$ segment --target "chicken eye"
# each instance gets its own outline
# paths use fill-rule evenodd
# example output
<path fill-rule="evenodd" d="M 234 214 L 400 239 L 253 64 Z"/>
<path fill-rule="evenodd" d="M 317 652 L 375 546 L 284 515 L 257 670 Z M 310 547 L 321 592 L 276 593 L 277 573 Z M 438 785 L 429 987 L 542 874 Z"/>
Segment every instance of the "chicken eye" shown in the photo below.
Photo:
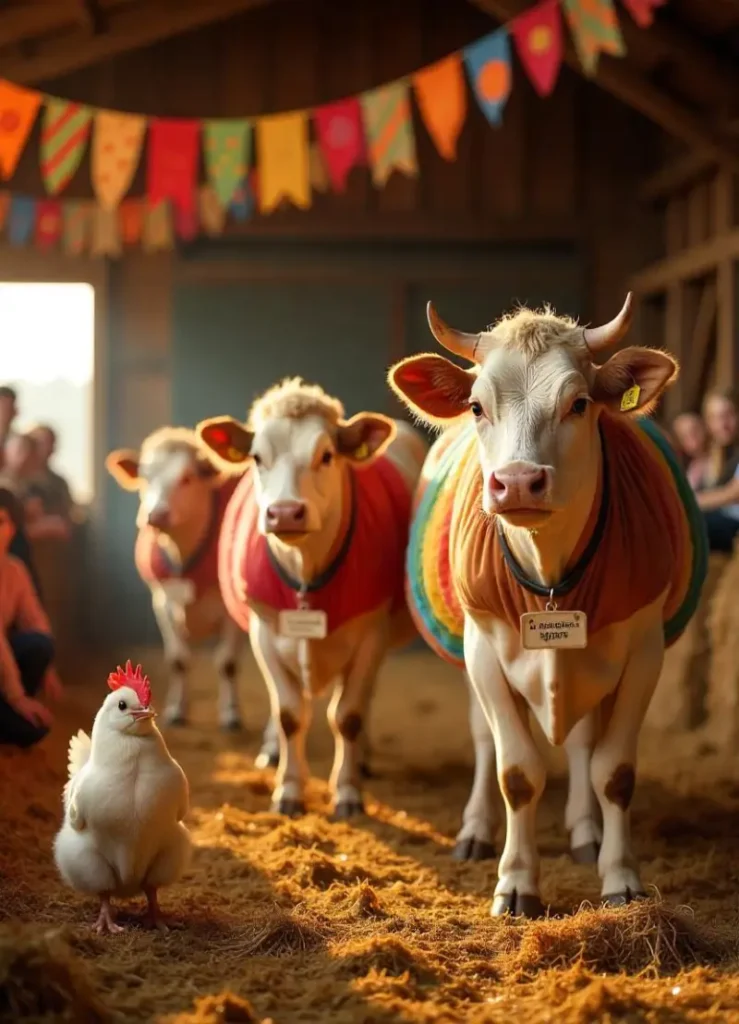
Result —
<path fill-rule="evenodd" d="M 118 708 L 121 712 L 125 712 L 127 710 L 128 706 L 125 700 L 120 700 L 118 703 Z"/>

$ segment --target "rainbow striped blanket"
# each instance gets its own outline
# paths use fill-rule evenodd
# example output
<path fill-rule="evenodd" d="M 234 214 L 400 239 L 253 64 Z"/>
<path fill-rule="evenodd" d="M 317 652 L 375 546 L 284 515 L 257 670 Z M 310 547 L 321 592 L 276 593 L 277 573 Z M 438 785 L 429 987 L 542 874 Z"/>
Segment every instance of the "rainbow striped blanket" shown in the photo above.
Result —
<path fill-rule="evenodd" d="M 657 425 L 646 417 L 634 419 L 602 412 L 599 423 L 607 460 L 609 499 L 602 539 L 582 580 L 558 601 L 559 607 L 587 612 L 589 635 L 629 618 L 669 588 L 664 610 L 664 634 L 667 647 L 677 640 L 696 610 L 707 569 L 708 547 L 703 518 L 669 441 Z M 516 582 L 501 551 L 495 519 L 481 514 L 482 477 L 477 456 L 474 424 L 466 419 L 441 435 L 429 453 L 415 497 L 413 518 L 406 560 L 406 591 L 409 607 L 418 630 L 436 653 L 454 664 L 463 665 L 463 607 L 507 621 L 517 630 L 523 612 L 544 610 L 545 600 L 525 590 Z M 591 533 L 597 512 L 595 508 L 586 532 Z M 586 545 L 590 535 L 584 536 L 578 550 Z"/>

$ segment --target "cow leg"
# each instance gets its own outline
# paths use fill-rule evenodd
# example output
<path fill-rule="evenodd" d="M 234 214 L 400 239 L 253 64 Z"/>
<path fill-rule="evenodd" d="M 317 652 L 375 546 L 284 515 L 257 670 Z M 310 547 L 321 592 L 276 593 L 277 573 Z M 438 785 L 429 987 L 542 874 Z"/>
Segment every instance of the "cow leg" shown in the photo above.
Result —
<path fill-rule="evenodd" d="M 299 680 L 282 663 L 272 642 L 268 626 L 252 615 L 249 631 L 254 654 L 270 694 L 273 726 L 279 737 L 279 759 L 272 798 L 273 810 L 292 817 L 305 813 L 304 793 L 308 774 L 308 768 L 305 752 L 305 742 L 310 719 L 311 706 L 305 695 Z"/>
<path fill-rule="evenodd" d="M 610 715 L 605 715 L 601 736 L 596 745 L 591 759 L 591 777 L 603 816 L 603 840 L 598 860 L 598 869 L 602 882 L 602 898 L 607 905 L 621 905 L 645 894 L 638 867 L 631 848 L 630 827 L 630 807 L 636 780 L 636 750 L 641 726 L 661 671 L 664 654 L 664 642 L 661 621 L 644 636 L 642 643 L 632 654 L 616 690 Z"/>
<path fill-rule="evenodd" d="M 176 602 L 159 588 L 153 595 L 153 608 L 162 639 L 169 676 L 169 682 L 162 719 L 166 726 L 186 725 L 188 712 L 187 678 L 191 655 L 186 639 L 184 607 Z"/>
<path fill-rule="evenodd" d="M 590 764 L 594 742 L 594 716 L 590 714 L 581 719 L 572 730 L 564 744 L 569 764 L 569 789 L 565 815 L 566 826 L 570 834 L 571 853 L 574 861 L 581 864 L 597 864 L 602 835 L 597 800 L 590 780 Z"/>
<path fill-rule="evenodd" d="M 239 705 L 237 679 L 239 660 L 243 647 L 244 634 L 228 616 L 222 628 L 221 641 L 216 651 L 215 660 L 219 678 L 219 696 L 218 709 L 219 723 L 222 729 L 236 731 L 242 728 L 242 720 Z"/>
<path fill-rule="evenodd" d="M 543 915 L 544 910 L 539 891 L 539 859 L 536 838 L 536 812 L 546 779 L 546 767 L 532 736 L 525 703 L 512 690 L 503 676 L 492 641 L 467 617 L 465 623 L 465 658 L 469 676 L 492 730 L 497 758 L 497 773 L 506 808 L 506 838 L 498 869 L 498 878 L 492 908 L 493 917 L 508 914 L 533 918 Z"/>
<path fill-rule="evenodd" d="M 344 680 L 336 686 L 328 709 L 328 719 L 335 738 L 335 758 L 329 786 L 334 798 L 334 814 L 337 819 L 345 819 L 364 812 L 361 790 L 361 737 L 365 726 L 367 710 L 375 684 L 377 672 L 386 648 L 386 635 L 384 630 L 372 630 L 365 635 Z"/>
<path fill-rule="evenodd" d="M 496 773 L 495 750 L 492 731 L 486 719 L 480 702 L 465 673 L 469 694 L 469 717 L 475 755 L 475 766 L 472 790 L 463 814 L 463 824 L 458 834 L 453 856 L 459 861 L 492 859 L 495 855 L 494 839 L 498 824 L 498 814 L 495 802 L 496 792 Z"/>
<path fill-rule="evenodd" d="M 260 769 L 277 767 L 279 763 L 280 743 L 280 734 L 279 729 L 276 724 L 274 716 L 271 713 L 263 732 L 261 748 L 259 753 L 255 761 L 255 766 Z"/>

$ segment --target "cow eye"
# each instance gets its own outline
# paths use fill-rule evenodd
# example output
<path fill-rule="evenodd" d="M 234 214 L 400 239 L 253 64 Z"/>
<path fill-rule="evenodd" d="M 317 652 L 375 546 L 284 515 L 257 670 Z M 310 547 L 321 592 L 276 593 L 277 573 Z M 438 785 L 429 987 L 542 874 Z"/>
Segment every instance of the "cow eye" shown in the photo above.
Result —
<path fill-rule="evenodd" d="M 570 410 L 573 415 L 581 417 L 586 413 L 588 405 L 588 399 L 581 397 L 575 400 L 572 405 Z"/>
<path fill-rule="evenodd" d="M 258 467 L 259 466 L 261 465 L 262 461 L 259 455 L 254 453 L 252 456 L 253 461 L 254 465 Z"/>
<path fill-rule="evenodd" d="M 193 479 L 193 474 L 189 472 L 184 474 L 181 478 L 181 482 L 183 485 L 187 485 L 191 483 Z"/>
<path fill-rule="evenodd" d="M 333 459 L 333 454 L 330 450 L 326 450 L 323 454 L 321 458 L 321 465 L 330 465 Z"/>
<path fill-rule="evenodd" d="M 472 401 L 470 404 L 470 408 L 474 416 L 480 418 L 478 417 L 482 416 L 483 410 L 480 402 L 476 401 Z"/>

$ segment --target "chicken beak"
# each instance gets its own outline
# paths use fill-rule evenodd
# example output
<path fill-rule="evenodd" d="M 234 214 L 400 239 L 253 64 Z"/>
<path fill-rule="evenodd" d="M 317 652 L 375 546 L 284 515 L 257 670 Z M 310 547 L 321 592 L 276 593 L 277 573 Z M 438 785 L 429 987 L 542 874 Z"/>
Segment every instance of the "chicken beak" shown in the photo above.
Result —
<path fill-rule="evenodd" d="M 154 718 L 157 714 L 150 708 L 142 708 L 140 709 L 134 709 L 130 712 L 135 722 Z"/>

